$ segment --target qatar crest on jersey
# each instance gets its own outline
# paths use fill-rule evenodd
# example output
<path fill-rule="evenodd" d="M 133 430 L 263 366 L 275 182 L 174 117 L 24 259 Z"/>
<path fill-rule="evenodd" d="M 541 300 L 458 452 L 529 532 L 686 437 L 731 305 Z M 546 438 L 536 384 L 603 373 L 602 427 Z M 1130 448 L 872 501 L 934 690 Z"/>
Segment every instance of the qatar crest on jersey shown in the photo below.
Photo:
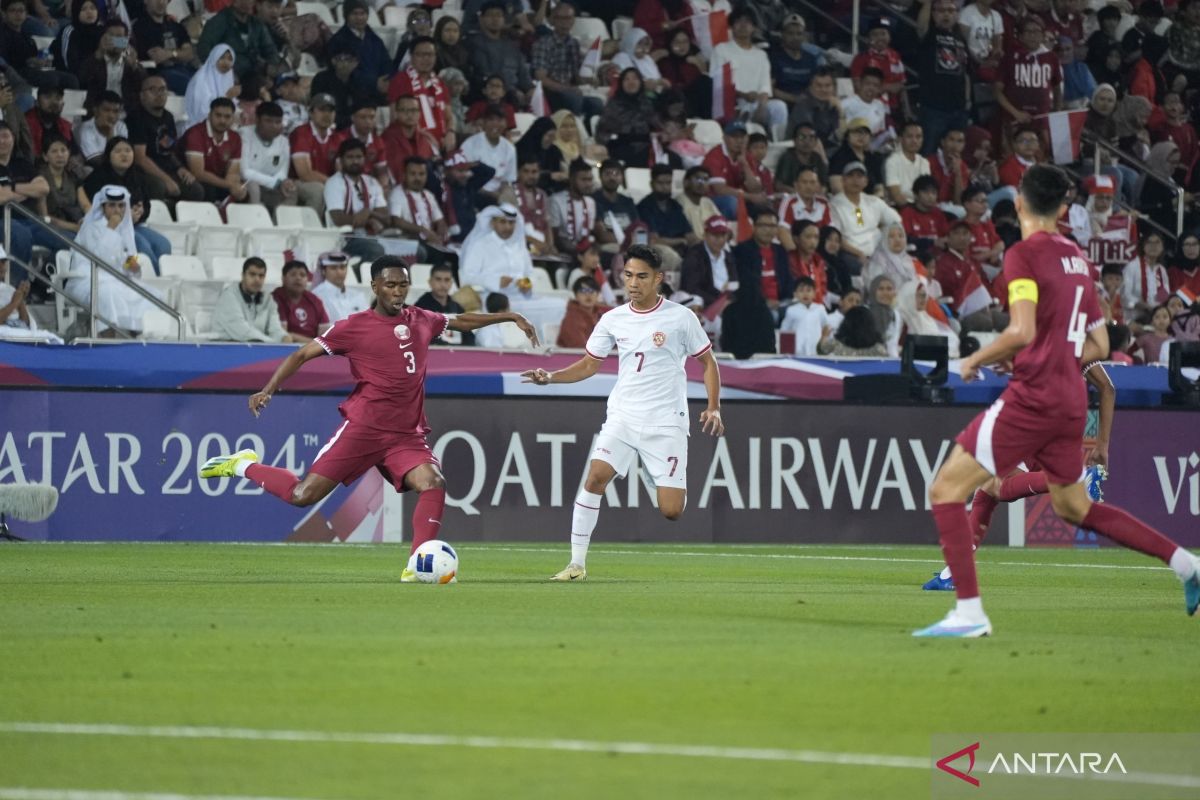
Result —
<path fill-rule="evenodd" d="M 652 340 L 655 347 L 662 347 L 666 342 L 667 336 L 664 332 L 658 331 L 652 335 Z"/>
<path fill-rule="evenodd" d="M 409 327 L 403 324 L 399 324 L 394 327 L 393 331 L 396 338 L 400 340 L 405 340 L 409 339 L 411 335 Z"/>

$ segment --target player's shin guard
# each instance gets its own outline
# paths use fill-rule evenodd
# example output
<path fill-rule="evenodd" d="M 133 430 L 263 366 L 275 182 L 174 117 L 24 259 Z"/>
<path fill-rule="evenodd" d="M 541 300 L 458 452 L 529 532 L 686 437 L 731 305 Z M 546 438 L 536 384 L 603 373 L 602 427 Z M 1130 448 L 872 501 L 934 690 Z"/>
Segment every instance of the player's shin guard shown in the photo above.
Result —
<path fill-rule="evenodd" d="M 1002 502 L 1008 502 L 1036 495 L 1048 493 L 1048 482 L 1044 472 L 1018 472 L 1002 480 L 998 499 Z"/>
<path fill-rule="evenodd" d="M 1093 503 L 1088 513 L 1080 523 L 1080 527 L 1092 530 L 1126 547 L 1156 558 L 1175 567 L 1172 558 L 1179 546 L 1165 536 L 1124 511 L 1111 505 Z"/>
<path fill-rule="evenodd" d="M 956 596 L 961 600 L 979 597 L 978 584 L 972 544 L 972 535 L 964 503 L 944 503 L 933 506 L 932 511 L 939 534 L 945 562 L 950 568 L 955 582 Z"/>
<path fill-rule="evenodd" d="M 571 545 L 572 554 L 571 563 L 577 564 L 582 567 L 586 565 L 586 558 L 592 533 L 596 525 L 603 496 L 581 489 L 576 499 L 572 516 Z"/>
<path fill-rule="evenodd" d="M 437 538 L 440 528 L 445 506 L 446 496 L 444 487 L 420 492 L 413 514 L 412 522 L 413 526 L 413 533 L 410 553 L 415 552 L 418 547 L 425 542 Z"/>
<path fill-rule="evenodd" d="M 245 477 L 263 488 L 269 493 L 291 504 L 293 491 L 300 479 L 287 469 L 258 464 L 250 464 L 245 469 Z"/>
<path fill-rule="evenodd" d="M 969 523 L 974 542 L 977 546 L 982 543 L 989 529 L 994 511 L 1000 501 L 981 489 L 976 491 L 969 514 Z"/>

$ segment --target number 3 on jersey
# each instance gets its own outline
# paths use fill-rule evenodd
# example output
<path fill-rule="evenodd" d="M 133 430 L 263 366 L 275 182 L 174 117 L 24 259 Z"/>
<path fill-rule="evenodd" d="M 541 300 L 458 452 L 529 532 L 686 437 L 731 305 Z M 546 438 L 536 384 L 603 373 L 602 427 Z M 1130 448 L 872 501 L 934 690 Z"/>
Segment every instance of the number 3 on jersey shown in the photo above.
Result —
<path fill-rule="evenodd" d="M 403 354 L 407 362 L 406 372 L 413 375 L 416 371 L 416 363 L 415 354 L 410 351 L 405 351 Z"/>
<path fill-rule="evenodd" d="M 1082 355 L 1084 346 L 1087 336 L 1087 314 L 1080 311 L 1084 288 L 1077 287 L 1072 311 L 1069 320 L 1069 326 L 1067 334 L 1067 341 L 1073 343 L 1075 347 L 1074 356 L 1079 359 Z"/>

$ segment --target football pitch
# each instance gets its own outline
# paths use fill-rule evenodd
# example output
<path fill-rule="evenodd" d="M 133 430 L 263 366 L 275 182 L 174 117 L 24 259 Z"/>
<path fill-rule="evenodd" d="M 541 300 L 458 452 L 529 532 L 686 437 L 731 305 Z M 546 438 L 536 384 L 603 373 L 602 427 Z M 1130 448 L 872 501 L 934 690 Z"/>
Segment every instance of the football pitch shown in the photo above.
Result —
<path fill-rule="evenodd" d="M 1156 562 L 1121 550 L 982 550 L 979 574 L 996 636 L 976 641 L 914 640 L 909 633 L 944 616 L 953 595 L 919 590 L 941 562 L 935 547 L 643 546 L 600 543 L 591 549 L 587 582 L 562 585 L 544 580 L 566 562 L 567 544 L 461 544 L 460 584 L 441 587 L 398 583 L 408 546 L 16 545 L 0 546 L 0 800 L 140 800 L 149 796 L 336 799 L 397 798 L 929 798 L 931 734 L 960 732 L 1195 732 L 1195 684 L 1200 655 L 1200 618 L 1186 617 L 1179 582 Z"/>

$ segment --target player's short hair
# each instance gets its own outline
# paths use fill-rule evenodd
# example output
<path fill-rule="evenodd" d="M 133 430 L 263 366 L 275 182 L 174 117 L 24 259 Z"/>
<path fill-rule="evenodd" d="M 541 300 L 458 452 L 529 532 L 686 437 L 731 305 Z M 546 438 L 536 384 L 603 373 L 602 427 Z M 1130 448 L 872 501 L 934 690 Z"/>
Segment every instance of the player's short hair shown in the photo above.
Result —
<path fill-rule="evenodd" d="M 595 279 L 589 276 L 581 276 L 575 280 L 571 287 L 572 293 L 577 293 L 584 288 L 589 288 L 598 293 L 600 288 Z"/>
<path fill-rule="evenodd" d="M 696 175 L 703 174 L 708 177 L 711 177 L 711 171 L 703 166 L 695 166 L 690 168 L 685 172 L 684 179 L 685 183 L 692 180 Z"/>
<path fill-rule="evenodd" d="M 1064 202 L 1071 187 L 1071 183 L 1065 172 L 1057 166 L 1046 164 L 1036 164 L 1028 168 L 1020 182 L 1020 194 L 1030 212 L 1041 217 L 1057 217 L 1059 208 Z"/>
<path fill-rule="evenodd" d="M 814 227 L 819 229 L 819 225 L 812 220 L 806 219 L 800 219 L 793 222 L 791 229 L 791 233 L 794 239 L 799 239 L 809 227 Z"/>
<path fill-rule="evenodd" d="M 923 127 L 921 123 L 915 119 L 910 119 L 901 125 L 900 131 L 902 135 L 909 129 L 914 127 L 923 130 Z"/>
<path fill-rule="evenodd" d="M 95 104 L 95 108 L 102 104 L 114 104 L 119 107 L 123 106 L 123 99 L 120 94 L 117 93 L 110 90 L 106 90 L 98 96 Z"/>
<path fill-rule="evenodd" d="M 236 107 L 231 99 L 226 97 L 219 97 L 212 100 L 210 104 L 210 112 L 214 111 L 219 108 L 227 108 L 231 111 L 235 111 Z"/>
<path fill-rule="evenodd" d="M 485 309 L 487 313 L 498 313 L 508 310 L 510 306 L 509 299 L 506 295 L 500 292 L 493 292 L 488 295 L 485 302 Z"/>
<path fill-rule="evenodd" d="M 982 194 L 986 196 L 989 192 L 980 184 L 969 184 L 964 190 L 960 198 L 964 201 Z"/>
<path fill-rule="evenodd" d="M 308 273 L 308 268 L 305 262 L 299 260 L 293 259 L 284 264 L 281 271 L 281 276 L 285 279 L 289 272 L 299 269 L 301 269 Z"/>
<path fill-rule="evenodd" d="M 673 170 L 669 164 L 655 164 L 651 169 L 651 179 L 652 181 L 664 175 L 669 176 L 673 176 Z"/>
<path fill-rule="evenodd" d="M 808 275 L 797 277 L 796 284 L 796 288 L 806 287 L 815 289 L 815 281 Z"/>
<path fill-rule="evenodd" d="M 356 150 L 363 151 L 364 155 L 366 151 L 365 144 L 360 140 L 354 137 L 350 137 L 341 143 L 338 149 L 337 154 L 338 158 L 342 158 L 349 152 Z"/>
<path fill-rule="evenodd" d="M 259 104 L 256 110 L 256 117 L 261 118 L 265 117 L 282 119 L 284 115 L 282 107 L 278 104 L 274 102 L 264 102 Z"/>
<path fill-rule="evenodd" d="M 405 170 L 407 170 L 409 166 L 416 165 L 422 166 L 428 168 L 428 162 L 426 159 L 419 156 L 410 156 L 405 159 L 403 165 Z"/>
<path fill-rule="evenodd" d="M 663 272 L 662 260 L 658 252 L 648 245 L 643 245 L 637 244 L 628 248 L 625 255 L 625 262 L 635 259 L 642 261 L 652 268 L 656 272 Z"/>
<path fill-rule="evenodd" d="M 912 186 L 912 191 L 914 196 L 924 191 L 931 190 L 935 192 L 940 192 L 940 187 L 936 179 L 929 175 L 923 175 L 915 179 Z"/>
<path fill-rule="evenodd" d="M 264 273 L 267 269 L 267 266 L 264 260 L 258 257 L 250 257 L 245 260 L 243 264 L 242 271 L 243 276 L 250 268 L 260 268 L 264 270 Z"/>
<path fill-rule="evenodd" d="M 409 273 L 409 265 L 402 257 L 385 255 L 377 259 L 371 264 L 370 273 L 371 280 L 373 281 L 380 277 L 384 270 L 391 268 L 402 268 Z"/>

